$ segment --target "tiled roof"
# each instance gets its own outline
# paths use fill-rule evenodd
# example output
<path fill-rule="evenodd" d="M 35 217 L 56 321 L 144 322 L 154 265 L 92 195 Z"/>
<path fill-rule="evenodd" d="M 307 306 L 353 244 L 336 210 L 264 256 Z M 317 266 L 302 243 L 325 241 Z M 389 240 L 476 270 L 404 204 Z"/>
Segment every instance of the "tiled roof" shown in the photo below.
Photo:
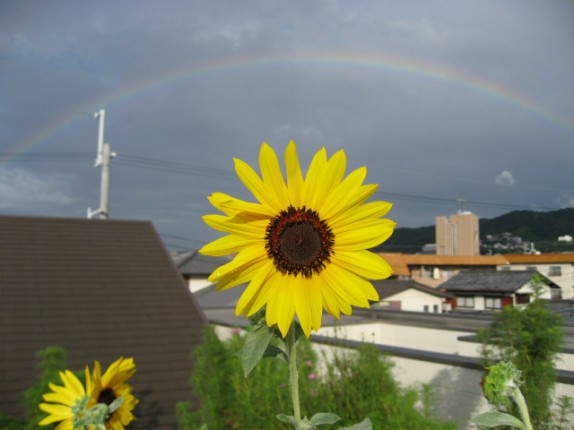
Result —
<path fill-rule="evenodd" d="M 203 255 L 194 250 L 195 251 L 185 251 L 172 254 L 172 258 L 181 274 L 185 276 L 208 276 L 217 268 L 231 261 L 232 257 L 227 256 L 221 257 L 212 257 Z"/>
<path fill-rule="evenodd" d="M 386 279 L 373 281 L 371 282 L 379 294 L 381 300 L 402 292 L 412 288 L 425 293 L 439 297 L 451 297 L 451 295 L 431 287 L 409 280 Z"/>
<path fill-rule="evenodd" d="M 133 430 L 141 429 L 172 430 L 176 428 L 175 403 L 190 399 L 191 351 L 200 342 L 205 320 L 150 222 L 142 221 L 91 220 L 0 216 L 0 354 L 2 365 L 0 369 L 0 411 L 12 415 L 21 414 L 20 393 L 31 385 L 37 374 L 37 351 L 51 345 L 64 347 L 68 352 L 68 367 L 81 370 L 98 359 L 105 368 L 119 356 L 134 357 L 137 371 L 131 381 L 140 403 L 136 408 L 137 419 L 129 428 Z"/>
<path fill-rule="evenodd" d="M 567 263 L 574 264 L 574 253 L 550 253 L 546 254 L 505 254 L 505 258 L 507 259 L 509 264 L 533 264 L 556 263 Z"/>
<path fill-rule="evenodd" d="M 413 254 L 404 254 L 404 259 L 406 264 L 409 265 L 458 266 L 495 266 L 509 264 L 504 255 L 457 256 L 443 255 Z"/>
<path fill-rule="evenodd" d="M 468 270 L 458 274 L 443 283 L 440 288 L 448 292 L 494 292 L 499 293 L 510 292 L 514 292 L 528 283 L 537 272 L 535 270 L 513 271 L 493 271 L 479 270 L 481 271 Z"/>
<path fill-rule="evenodd" d="M 199 305 L 203 310 L 210 309 L 215 309 L 228 308 L 235 309 L 238 302 L 246 287 L 245 283 L 225 290 L 216 290 L 216 285 L 213 284 L 195 293 L 196 298 Z"/>
<path fill-rule="evenodd" d="M 409 276 L 410 272 L 407 265 L 405 261 L 405 254 L 399 253 L 387 253 L 381 252 L 377 254 L 382 257 L 392 267 L 393 271 L 393 275 L 398 276 Z"/>

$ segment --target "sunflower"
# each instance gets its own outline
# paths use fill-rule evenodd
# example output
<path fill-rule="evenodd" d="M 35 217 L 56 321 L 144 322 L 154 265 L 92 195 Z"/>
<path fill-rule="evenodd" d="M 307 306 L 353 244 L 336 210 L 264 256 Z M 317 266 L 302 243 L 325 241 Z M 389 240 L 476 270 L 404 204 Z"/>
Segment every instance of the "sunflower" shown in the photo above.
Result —
<path fill-rule="evenodd" d="M 75 374 L 68 370 L 59 373 L 61 379 L 64 385 L 62 386 L 51 383 L 49 385 L 52 392 L 43 395 L 44 400 L 51 403 L 41 403 L 38 407 L 49 415 L 38 423 L 42 427 L 60 421 L 55 430 L 74 430 L 75 419 L 83 414 L 91 401 L 90 393 L 93 386 L 88 367 L 85 372 L 86 380 L 85 388 Z"/>
<path fill-rule="evenodd" d="M 301 170 L 294 141 L 289 143 L 285 153 L 285 182 L 276 153 L 264 142 L 259 155 L 261 177 L 246 163 L 238 159 L 234 160 L 237 175 L 258 202 L 249 202 L 240 200 L 223 193 L 213 193 L 207 200 L 225 215 L 205 215 L 204 220 L 210 227 L 228 234 L 204 246 L 199 252 L 211 256 L 236 255 L 232 261 L 216 269 L 209 278 L 221 290 L 248 283 L 236 306 L 236 315 L 251 316 L 265 306 L 266 321 L 269 326 L 277 325 L 283 336 L 287 334 L 296 314 L 306 336 L 321 327 L 323 308 L 337 319 L 343 314 L 351 315 L 353 306 L 368 308 L 370 302 L 380 299 L 369 279 L 385 279 L 393 273 L 389 264 L 377 255 L 367 250 L 382 243 L 392 234 L 395 222 L 381 217 L 389 211 L 392 205 L 382 201 L 366 202 L 379 187 L 373 184 L 362 185 L 368 170 L 364 167 L 355 170 L 345 177 L 346 155 L 342 149 L 329 158 L 324 147 L 315 154 L 304 178 Z"/>
<path fill-rule="evenodd" d="M 101 373 L 101 364 L 96 360 L 92 376 L 93 384 L 91 395 L 96 403 L 102 403 L 109 405 L 118 398 L 122 397 L 123 401 L 119 408 L 113 412 L 106 422 L 106 429 L 123 430 L 134 418 L 132 411 L 138 402 L 132 393 L 132 387 L 125 382 L 135 373 L 135 365 L 132 358 L 124 358 L 122 357 L 111 364 L 103 375 Z"/>

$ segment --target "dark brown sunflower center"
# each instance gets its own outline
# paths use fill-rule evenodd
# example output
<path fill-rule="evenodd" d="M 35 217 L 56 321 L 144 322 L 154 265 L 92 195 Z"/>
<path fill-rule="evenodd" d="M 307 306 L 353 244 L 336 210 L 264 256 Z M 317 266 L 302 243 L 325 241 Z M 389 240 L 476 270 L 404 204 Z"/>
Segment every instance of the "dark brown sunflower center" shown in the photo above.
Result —
<path fill-rule="evenodd" d="M 116 401 L 116 396 L 113 390 L 109 388 L 105 388 L 107 389 L 102 390 L 99 395 L 97 401 L 97 403 L 103 403 L 107 405 L 110 405 L 115 399 Z"/>
<path fill-rule="evenodd" d="M 280 272 L 295 275 L 300 273 L 305 277 L 309 278 L 314 273 L 319 273 L 329 261 L 333 252 L 334 240 L 334 235 L 327 223 L 319 218 L 317 212 L 304 208 L 295 208 L 291 206 L 286 210 L 282 211 L 269 222 L 266 231 L 266 248 L 268 255 L 273 261 L 275 266 Z"/>

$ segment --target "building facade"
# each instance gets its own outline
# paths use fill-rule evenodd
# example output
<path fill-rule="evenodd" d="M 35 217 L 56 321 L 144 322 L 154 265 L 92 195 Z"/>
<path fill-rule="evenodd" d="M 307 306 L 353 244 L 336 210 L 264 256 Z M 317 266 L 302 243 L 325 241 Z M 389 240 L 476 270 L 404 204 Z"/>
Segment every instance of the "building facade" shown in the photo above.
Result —
<path fill-rule="evenodd" d="M 470 212 L 462 211 L 457 214 L 448 217 L 444 216 L 440 216 L 436 218 L 435 230 L 436 240 L 436 254 L 441 255 L 470 256 L 479 255 L 479 221 L 478 217 Z"/>

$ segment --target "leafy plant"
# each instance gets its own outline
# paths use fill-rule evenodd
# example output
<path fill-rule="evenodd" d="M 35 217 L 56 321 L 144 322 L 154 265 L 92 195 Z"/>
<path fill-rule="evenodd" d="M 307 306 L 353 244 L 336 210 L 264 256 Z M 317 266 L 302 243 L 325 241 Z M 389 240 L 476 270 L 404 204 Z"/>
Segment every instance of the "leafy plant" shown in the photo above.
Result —
<path fill-rule="evenodd" d="M 368 345 L 358 350 L 339 354 L 328 360 L 323 357 L 320 365 L 309 341 L 302 339 L 297 345 L 298 369 L 301 400 L 301 414 L 318 423 L 324 423 L 323 427 L 336 429 L 346 425 L 348 429 L 439 430 L 451 430 L 457 427 L 452 423 L 443 423 L 419 411 L 417 404 L 431 401 L 429 391 L 423 397 L 417 390 L 401 388 L 391 375 L 392 364 L 389 358 L 380 355 L 374 346 Z M 241 353 L 246 337 L 236 334 L 229 340 L 221 342 L 211 327 L 206 334 L 204 343 L 195 350 L 194 372 L 191 380 L 194 391 L 200 399 L 201 407 L 193 412 L 185 402 L 178 405 L 180 430 L 197 430 L 205 422 L 209 429 L 257 430 L 291 429 L 287 416 L 285 422 L 268 419 L 292 408 L 288 384 L 290 371 L 280 358 L 269 358 L 260 361 L 246 378 Z M 336 423 L 330 414 L 313 414 L 317 411 L 334 411 L 343 419 Z"/>
<path fill-rule="evenodd" d="M 64 348 L 51 346 L 37 352 L 37 356 L 41 361 L 39 365 L 41 373 L 32 386 L 24 391 L 22 398 L 25 408 L 24 419 L 20 419 L 6 416 L 0 416 L 0 428 L 4 430 L 30 430 L 38 428 L 38 422 L 46 415 L 37 406 L 43 402 L 42 395 L 49 391 L 49 383 L 58 383 L 60 379 L 58 372 L 66 368 L 65 362 L 67 353 Z M 42 427 L 47 430 L 55 428 L 56 424 Z"/>
<path fill-rule="evenodd" d="M 490 367 L 500 361 L 512 362 L 521 373 L 524 383 L 521 388 L 527 404 L 534 427 L 537 428 L 551 421 L 552 394 L 556 378 L 555 362 L 562 345 L 563 333 L 561 326 L 563 318 L 547 309 L 545 302 L 539 298 L 539 287 L 535 279 L 536 299 L 524 308 L 506 307 L 500 312 L 495 314 L 491 326 L 479 334 L 483 344 L 482 351 L 484 367 Z M 510 406 L 511 415 L 516 415 L 517 411 L 514 406 Z"/>

